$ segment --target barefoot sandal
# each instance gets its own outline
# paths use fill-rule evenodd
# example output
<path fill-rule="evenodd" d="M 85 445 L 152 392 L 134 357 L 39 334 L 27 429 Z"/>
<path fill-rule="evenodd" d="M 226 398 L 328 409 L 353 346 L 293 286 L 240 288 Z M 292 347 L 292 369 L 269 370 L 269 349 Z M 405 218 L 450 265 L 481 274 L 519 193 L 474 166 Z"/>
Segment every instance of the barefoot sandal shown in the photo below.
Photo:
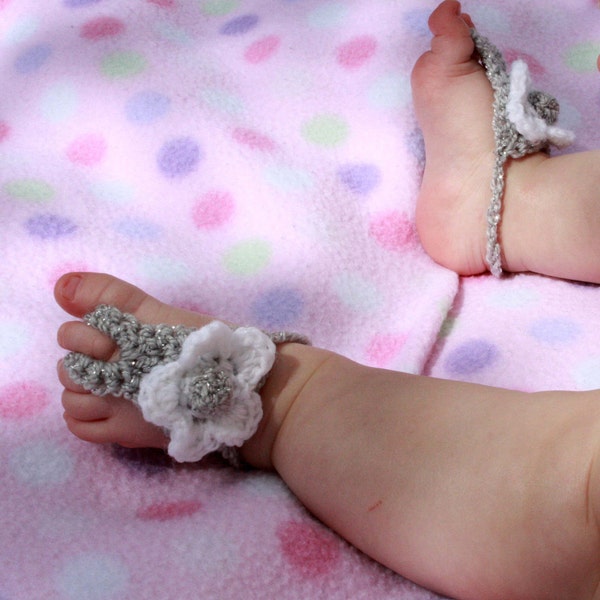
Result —
<path fill-rule="evenodd" d="M 299 334 L 283 332 L 267 334 L 254 327 L 231 328 L 220 321 L 214 321 L 199 329 L 178 326 L 141 324 L 134 316 L 102 304 L 83 318 L 86 323 L 112 338 L 120 348 L 119 359 L 113 362 L 100 361 L 82 353 L 71 352 L 64 358 L 64 366 L 73 381 L 95 395 L 120 396 L 130 400 L 140 408 L 146 421 L 163 428 L 170 438 L 168 452 L 177 462 L 197 461 L 212 452 L 219 451 L 232 464 L 240 466 L 238 448 L 255 433 L 262 418 L 262 403 L 258 393 L 274 363 L 277 344 L 289 342 L 309 344 L 309 339 Z"/>
<path fill-rule="evenodd" d="M 559 111 L 559 103 L 551 95 L 533 89 L 527 65 L 523 60 L 517 60 L 512 64 L 510 74 L 500 51 L 486 38 L 473 29 L 471 33 L 481 62 L 494 91 L 494 106 L 493 127 L 495 138 L 495 163 L 491 188 L 492 197 L 487 213 L 487 243 L 486 262 L 492 274 L 497 277 L 502 276 L 502 256 L 499 235 L 505 179 L 505 164 L 509 158 L 520 158 L 532 153 L 549 150 L 550 145 L 561 148 L 573 143 L 574 133 L 555 127 Z"/>

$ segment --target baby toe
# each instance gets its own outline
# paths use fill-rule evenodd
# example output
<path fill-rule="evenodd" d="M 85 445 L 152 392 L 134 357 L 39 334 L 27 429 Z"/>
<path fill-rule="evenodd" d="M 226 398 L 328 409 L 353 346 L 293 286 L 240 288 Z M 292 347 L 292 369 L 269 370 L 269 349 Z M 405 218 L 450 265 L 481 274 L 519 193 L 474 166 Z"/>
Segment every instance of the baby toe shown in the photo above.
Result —
<path fill-rule="evenodd" d="M 65 389 L 62 394 L 62 404 L 66 414 L 73 420 L 88 422 L 95 422 L 107 419 L 112 415 L 113 411 L 107 398 L 95 396 L 89 393 L 82 393 L 68 389 Z"/>
<path fill-rule="evenodd" d="M 74 352 L 78 352 L 99 360 L 108 361 L 115 353 L 117 349 L 115 342 L 95 329 L 81 322 L 66 322 L 61 325 L 57 334 L 57 339 L 60 346 L 65 349 Z"/>

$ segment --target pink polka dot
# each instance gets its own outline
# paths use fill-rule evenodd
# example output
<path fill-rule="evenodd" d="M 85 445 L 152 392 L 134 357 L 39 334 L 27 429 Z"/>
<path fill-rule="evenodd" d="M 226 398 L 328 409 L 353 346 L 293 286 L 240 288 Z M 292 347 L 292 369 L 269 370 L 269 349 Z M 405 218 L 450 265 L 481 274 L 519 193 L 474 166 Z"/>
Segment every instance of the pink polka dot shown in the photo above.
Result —
<path fill-rule="evenodd" d="M 377 48 L 377 41 L 371 36 L 360 36 L 352 39 L 337 48 L 337 60 L 340 65 L 347 69 L 357 69 L 367 62 L 374 54 Z"/>
<path fill-rule="evenodd" d="M 106 140 L 101 136 L 94 134 L 87 134 L 79 137 L 72 141 L 67 150 L 67 156 L 72 163 L 84 166 L 94 166 L 100 163 L 104 158 L 107 148 Z"/>
<path fill-rule="evenodd" d="M 397 251 L 407 247 L 414 247 L 419 244 L 419 240 L 414 223 L 408 218 L 406 214 L 395 211 L 390 211 L 374 217 L 371 221 L 369 228 L 369 233 L 384 249 L 392 251 Z"/>
<path fill-rule="evenodd" d="M 94 41 L 109 37 L 115 36 L 123 32 L 125 28 L 124 24 L 120 20 L 113 17 L 99 17 L 85 23 L 81 28 L 80 35 L 84 38 Z"/>
<path fill-rule="evenodd" d="M 265 61 L 276 52 L 280 45 L 280 37 L 273 35 L 267 36 L 255 42 L 248 47 L 244 55 L 245 59 L 250 63 L 255 64 Z"/>
<path fill-rule="evenodd" d="M 509 65 L 517 59 L 523 59 L 527 64 L 531 73 L 535 78 L 545 74 L 546 70 L 540 62 L 532 56 L 523 52 L 513 49 L 508 49 L 504 51 L 504 56 L 506 61 Z"/>
<path fill-rule="evenodd" d="M 392 360 L 396 357 L 406 342 L 407 338 L 405 334 L 401 335 L 381 334 L 373 337 L 366 348 L 366 357 L 374 366 L 383 367 L 388 366 Z"/>
<path fill-rule="evenodd" d="M 331 534 L 314 524 L 290 521 L 279 525 L 276 533 L 279 540 L 283 556 L 296 572 L 304 578 L 312 578 L 330 573 L 335 567 L 339 558 L 339 544 Z"/>
<path fill-rule="evenodd" d="M 232 217 L 235 211 L 235 203 L 231 195 L 227 192 L 214 190 L 207 193 L 201 196 L 193 207 L 192 218 L 196 226 L 200 229 L 213 229 L 224 226 Z"/>
<path fill-rule="evenodd" d="M 242 128 L 236 128 L 233 132 L 232 136 L 235 141 L 254 150 L 263 151 L 271 151 L 276 148 L 276 144 L 271 138 L 253 130 Z"/>
<path fill-rule="evenodd" d="M 9 384 L 0 388 L 0 418 L 17 419 L 32 417 L 43 411 L 50 402 L 50 395 L 46 389 L 35 382 L 25 381 L 21 381 L 15 383 Z"/>
<path fill-rule="evenodd" d="M 8 138 L 8 137 L 10 133 L 10 128 L 6 122 L 2 121 L 0 121 L 0 142 L 1 142 Z"/>
<path fill-rule="evenodd" d="M 189 517 L 201 510 L 202 504 L 196 501 L 179 501 L 175 502 L 170 502 L 156 503 L 139 509 L 136 513 L 137 518 L 142 520 L 161 521 L 166 521 L 174 519 Z"/>

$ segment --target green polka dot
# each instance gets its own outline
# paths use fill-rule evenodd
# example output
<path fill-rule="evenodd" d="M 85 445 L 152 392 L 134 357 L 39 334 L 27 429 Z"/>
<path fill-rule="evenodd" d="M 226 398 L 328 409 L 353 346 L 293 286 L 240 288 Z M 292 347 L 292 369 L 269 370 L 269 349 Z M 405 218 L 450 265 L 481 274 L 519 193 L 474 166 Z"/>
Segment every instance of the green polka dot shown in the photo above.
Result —
<path fill-rule="evenodd" d="M 566 62 L 569 67 L 575 71 L 580 72 L 595 72 L 597 68 L 596 62 L 597 58 L 600 53 L 600 43 L 586 42 L 574 46 L 566 53 Z"/>
<path fill-rule="evenodd" d="M 249 240 L 237 244 L 230 249 L 226 254 L 224 258 L 224 263 L 227 270 L 233 274 L 246 276 L 255 274 L 264 268 L 269 262 L 271 255 L 271 249 L 268 243 L 262 240 Z"/>
<path fill-rule="evenodd" d="M 146 66 L 146 60 L 143 55 L 136 52 L 128 51 L 117 51 L 106 55 L 102 61 L 101 68 L 102 73 L 106 76 L 115 79 L 128 78 L 139 74 L 145 70 Z"/>
<path fill-rule="evenodd" d="M 36 202 L 46 202 L 53 198 L 55 191 L 49 184 L 41 180 L 33 179 L 23 179 L 6 182 L 3 187 L 4 192 L 15 199 L 26 200 Z"/>
<path fill-rule="evenodd" d="M 439 339 L 444 339 L 448 337 L 452 332 L 456 324 L 456 318 L 454 317 L 448 316 L 443 323 L 440 330 L 439 335 Z"/>
<path fill-rule="evenodd" d="M 347 139 L 349 132 L 349 128 L 347 124 L 341 117 L 334 115 L 317 115 L 303 125 L 302 132 L 303 136 L 307 141 L 320 146 L 329 147 L 333 147 L 342 143 Z"/>
<path fill-rule="evenodd" d="M 226 15 L 233 11 L 238 6 L 239 2 L 238 0 L 205 0 L 201 2 L 201 9 L 203 13 L 208 16 L 221 16 Z"/>

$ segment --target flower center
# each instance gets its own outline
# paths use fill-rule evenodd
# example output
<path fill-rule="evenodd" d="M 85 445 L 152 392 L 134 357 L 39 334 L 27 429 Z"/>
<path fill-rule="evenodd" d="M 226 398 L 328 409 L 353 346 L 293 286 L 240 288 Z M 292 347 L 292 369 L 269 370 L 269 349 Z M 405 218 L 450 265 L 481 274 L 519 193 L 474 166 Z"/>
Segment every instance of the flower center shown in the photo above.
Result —
<path fill-rule="evenodd" d="M 232 396 L 232 392 L 233 388 L 230 375 L 223 369 L 216 367 L 210 367 L 203 370 L 202 374 L 186 379 L 183 386 L 183 393 L 185 404 L 190 410 L 194 418 L 203 419 L 213 416 L 227 407 Z"/>

